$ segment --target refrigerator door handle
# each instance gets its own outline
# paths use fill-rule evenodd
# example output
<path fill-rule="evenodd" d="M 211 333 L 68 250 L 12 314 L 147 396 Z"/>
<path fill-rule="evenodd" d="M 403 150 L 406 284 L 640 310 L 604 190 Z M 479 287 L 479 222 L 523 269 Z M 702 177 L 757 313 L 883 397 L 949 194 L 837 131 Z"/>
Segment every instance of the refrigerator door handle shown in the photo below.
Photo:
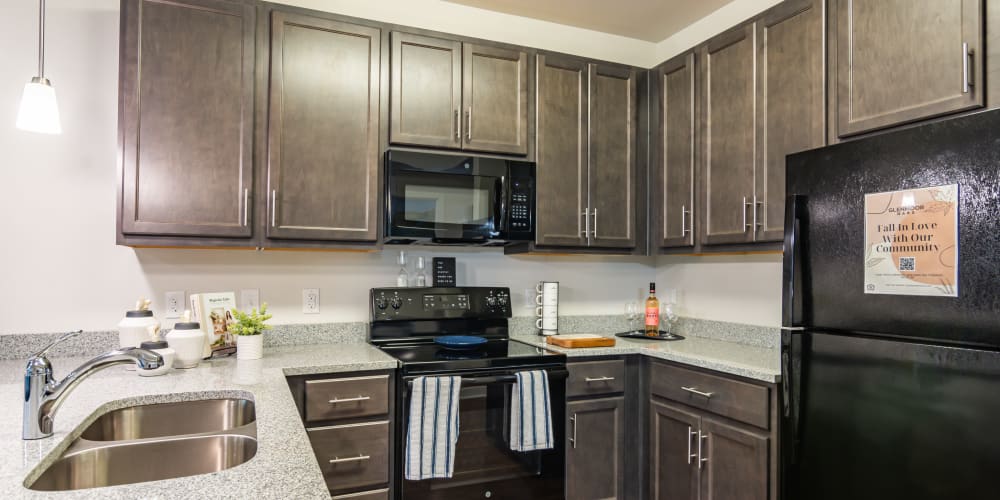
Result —
<path fill-rule="evenodd" d="M 792 194 L 787 197 L 785 212 L 785 227 L 783 251 L 783 282 L 782 305 L 782 325 L 783 329 L 793 328 L 803 326 L 804 322 L 803 298 L 801 294 L 803 274 L 803 246 L 802 233 L 805 223 L 805 196 Z"/>

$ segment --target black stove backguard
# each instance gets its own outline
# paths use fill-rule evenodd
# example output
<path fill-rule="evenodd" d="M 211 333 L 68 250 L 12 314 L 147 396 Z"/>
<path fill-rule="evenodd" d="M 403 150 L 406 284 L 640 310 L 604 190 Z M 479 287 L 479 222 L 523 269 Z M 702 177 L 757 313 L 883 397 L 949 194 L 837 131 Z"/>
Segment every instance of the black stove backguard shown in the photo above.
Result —
<path fill-rule="evenodd" d="M 511 303 L 509 287 L 422 287 L 418 288 L 375 288 L 371 290 L 369 303 L 371 320 L 368 340 L 377 345 L 392 343 L 428 341 L 437 336 L 448 335 L 476 335 L 492 338 L 508 338 L 507 319 L 511 317 Z"/>

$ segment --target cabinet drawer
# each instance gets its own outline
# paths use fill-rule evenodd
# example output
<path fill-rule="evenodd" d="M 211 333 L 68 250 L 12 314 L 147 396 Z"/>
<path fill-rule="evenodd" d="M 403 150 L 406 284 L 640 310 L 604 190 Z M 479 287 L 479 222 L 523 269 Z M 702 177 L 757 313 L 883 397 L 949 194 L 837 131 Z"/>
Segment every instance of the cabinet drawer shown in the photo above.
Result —
<path fill-rule="evenodd" d="M 653 363 L 651 369 L 650 389 L 652 394 L 762 428 L 767 429 L 769 425 L 769 388 L 660 363 Z"/>
<path fill-rule="evenodd" d="M 331 500 L 389 500 L 388 492 L 388 488 L 378 490 L 368 491 L 333 496 Z"/>
<path fill-rule="evenodd" d="M 388 482 L 389 446 L 389 421 L 352 424 L 307 429 L 311 444 L 328 486 L 329 490 L 341 490 L 380 485 Z"/>
<path fill-rule="evenodd" d="M 305 418 L 307 422 L 323 420 L 383 415 L 388 413 L 388 375 L 371 376 L 318 380 L 309 380 L 305 382 Z"/>
<path fill-rule="evenodd" d="M 574 362 L 566 364 L 569 372 L 566 391 L 568 397 L 606 394 L 624 392 L 625 378 L 625 365 L 623 360 L 611 360 L 607 361 Z"/>

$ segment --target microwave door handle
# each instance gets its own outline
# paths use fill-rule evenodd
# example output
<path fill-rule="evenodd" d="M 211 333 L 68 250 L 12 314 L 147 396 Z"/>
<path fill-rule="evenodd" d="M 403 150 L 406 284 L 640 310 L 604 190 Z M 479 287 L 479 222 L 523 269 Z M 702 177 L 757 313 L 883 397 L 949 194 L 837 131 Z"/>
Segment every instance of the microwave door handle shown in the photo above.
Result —
<path fill-rule="evenodd" d="M 506 232 L 507 228 L 506 213 L 507 208 L 504 184 L 510 180 L 509 176 L 498 178 L 494 184 L 495 208 L 495 217 L 496 223 L 494 228 L 494 232 Z"/>

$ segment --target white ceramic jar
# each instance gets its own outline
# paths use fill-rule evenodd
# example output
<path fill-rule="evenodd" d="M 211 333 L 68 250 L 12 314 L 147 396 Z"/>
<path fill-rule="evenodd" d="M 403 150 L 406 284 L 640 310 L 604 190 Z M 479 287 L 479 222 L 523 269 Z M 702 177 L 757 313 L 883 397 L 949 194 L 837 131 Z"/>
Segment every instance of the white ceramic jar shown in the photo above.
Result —
<path fill-rule="evenodd" d="M 125 317 L 118 325 L 120 347 L 124 348 L 129 347 L 139 347 L 141 343 L 151 339 L 149 335 L 149 328 L 152 326 L 159 326 L 159 323 L 153 315 L 152 310 L 135 310 L 133 311 L 127 311 Z"/>
<path fill-rule="evenodd" d="M 165 336 L 169 346 L 176 351 L 176 357 L 174 363 L 174 368 L 192 368 L 197 366 L 203 357 L 203 352 L 205 341 L 205 335 L 198 322 L 179 322 L 174 325 L 174 329 Z"/>
<path fill-rule="evenodd" d="M 241 360 L 254 360 L 261 359 L 263 355 L 263 334 L 256 335 L 236 335 L 237 351 L 237 358 Z"/>

